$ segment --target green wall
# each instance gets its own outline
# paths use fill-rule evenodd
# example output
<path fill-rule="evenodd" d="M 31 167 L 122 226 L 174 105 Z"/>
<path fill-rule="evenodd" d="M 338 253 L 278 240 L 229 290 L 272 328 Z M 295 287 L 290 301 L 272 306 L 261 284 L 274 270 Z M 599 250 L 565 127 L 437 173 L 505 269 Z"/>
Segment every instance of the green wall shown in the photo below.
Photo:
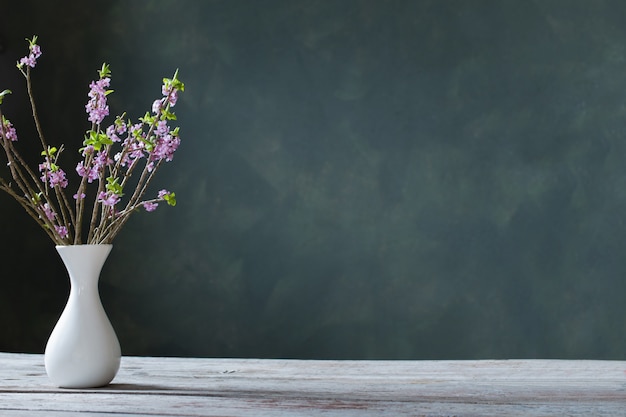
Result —
<path fill-rule="evenodd" d="M 78 147 L 88 126 L 83 112 L 88 85 L 103 61 L 110 63 L 113 74 L 112 112 L 141 116 L 159 94 L 161 78 L 178 68 L 187 88 L 177 107 L 183 142 L 173 162 L 160 172 L 154 187 L 173 189 L 179 206 L 135 215 L 118 238 L 101 277 L 101 295 L 126 354 L 147 355 L 333 358 L 581 358 L 626 359 L 626 164 L 626 3 L 621 1 L 529 0 L 350 0 L 334 1 L 274 0 L 65 2 L 65 7 L 31 1 L 10 4 L 0 16 L 5 47 L 0 57 L 0 87 L 21 91 L 14 64 L 24 51 L 24 38 L 38 33 L 44 53 L 37 68 L 36 89 L 49 141 Z M 68 279 L 52 244 L 7 195 L 1 197 L 0 350 L 41 352 L 67 297 Z M 26 102 L 15 93 L 5 109 L 24 137 L 30 128 Z"/>

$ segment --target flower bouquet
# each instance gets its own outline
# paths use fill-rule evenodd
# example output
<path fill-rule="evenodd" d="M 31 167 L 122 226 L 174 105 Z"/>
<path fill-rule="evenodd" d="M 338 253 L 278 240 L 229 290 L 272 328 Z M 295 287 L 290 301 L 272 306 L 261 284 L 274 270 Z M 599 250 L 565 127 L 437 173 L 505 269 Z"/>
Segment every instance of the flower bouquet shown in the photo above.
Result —
<path fill-rule="evenodd" d="M 68 194 L 69 180 L 65 170 L 61 168 L 60 157 L 65 149 L 63 145 L 50 146 L 45 138 L 37 113 L 30 74 L 42 52 L 35 35 L 29 42 L 29 53 L 16 64 L 25 79 L 33 117 L 41 148 L 41 162 L 36 170 L 28 166 L 16 147 L 18 136 L 14 125 L 0 112 L 1 143 L 12 179 L 8 181 L 0 177 L 0 188 L 12 196 L 43 229 L 57 245 L 110 244 L 132 213 L 142 208 L 148 211 L 155 211 L 160 201 L 175 206 L 175 193 L 162 189 L 155 197 L 146 199 L 145 194 L 155 174 L 163 163 L 171 161 L 180 143 L 179 127 L 171 128 L 168 123 L 177 119 L 172 110 L 185 86 L 177 77 L 177 70 L 172 78 L 163 78 L 162 96 L 153 102 L 151 110 L 135 122 L 125 119 L 125 113 L 118 115 L 110 125 L 103 124 L 110 111 L 106 98 L 110 94 L 111 72 L 109 66 L 104 63 L 98 73 L 100 77 L 89 85 L 88 101 L 85 107 L 91 127 L 86 132 L 80 152 L 82 159 L 76 167 L 77 185 Z M 0 93 L 0 106 L 11 90 L 5 90 Z"/>
<path fill-rule="evenodd" d="M 41 54 L 36 35 L 29 42 L 29 54 L 18 61 L 17 67 L 25 78 L 34 122 L 41 147 L 40 160 L 37 169 L 31 168 L 17 149 L 18 137 L 15 127 L 0 111 L 0 140 L 12 181 L 0 178 L 0 188 L 14 198 L 51 238 L 69 273 L 71 288 L 67 304 L 48 340 L 45 352 L 45 366 L 49 377 L 58 387 L 85 388 L 106 385 L 114 378 L 120 366 L 121 352 L 118 339 L 99 298 L 98 283 L 100 271 L 112 247 L 112 242 L 132 213 L 140 209 L 154 211 L 160 202 L 176 205 L 175 193 L 162 189 L 152 199 L 144 197 L 155 174 L 162 164 L 171 160 L 180 143 L 179 127 L 172 129 L 168 123 L 177 119 L 172 110 L 185 86 L 177 77 L 177 70 L 172 78 L 163 78 L 162 96 L 153 102 L 151 110 L 134 122 L 125 119 L 124 112 L 107 125 L 102 124 L 109 113 L 107 97 L 110 93 L 111 71 L 105 63 L 98 72 L 99 78 L 89 85 L 88 101 L 85 107 L 90 126 L 79 149 L 80 160 L 75 169 L 77 174 L 76 185 L 71 187 L 65 170 L 61 168 L 61 157 L 64 151 L 64 145 L 51 146 L 44 136 L 32 93 L 31 72 Z M 11 91 L 5 90 L 0 93 L 0 105 Z"/>

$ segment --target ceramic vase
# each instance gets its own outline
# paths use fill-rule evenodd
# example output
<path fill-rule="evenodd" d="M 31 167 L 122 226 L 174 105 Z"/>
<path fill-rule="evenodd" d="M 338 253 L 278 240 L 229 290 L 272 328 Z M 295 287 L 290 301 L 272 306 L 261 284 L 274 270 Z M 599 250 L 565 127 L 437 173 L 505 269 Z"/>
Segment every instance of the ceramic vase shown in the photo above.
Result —
<path fill-rule="evenodd" d="M 70 294 L 66 305 L 47 342 L 44 358 L 46 371 L 51 381 L 60 388 L 88 388 L 99 387 L 109 384 L 118 372 L 121 358 L 121 352 L 118 339 L 101 303 L 98 288 L 98 283 L 101 270 L 112 248 L 112 245 L 99 244 L 95 245 L 83 245 L 55 246 L 68 272 L 70 280 Z"/>

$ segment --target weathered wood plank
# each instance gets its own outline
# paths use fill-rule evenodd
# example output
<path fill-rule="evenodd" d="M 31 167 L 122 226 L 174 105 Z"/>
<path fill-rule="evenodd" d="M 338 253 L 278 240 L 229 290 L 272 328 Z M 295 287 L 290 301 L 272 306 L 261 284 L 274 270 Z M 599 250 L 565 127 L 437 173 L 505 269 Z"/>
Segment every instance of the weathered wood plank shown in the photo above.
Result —
<path fill-rule="evenodd" d="M 123 357 L 121 371 L 110 386 L 88 390 L 66 390 L 53 387 L 46 378 L 42 355 L 0 354 L 0 416 L 22 416 L 73 417 L 87 413 L 91 416 L 306 416 L 514 416 L 626 416 L 626 362 L 616 361 L 526 360 L 486 361 L 344 361 L 154 358 Z"/>

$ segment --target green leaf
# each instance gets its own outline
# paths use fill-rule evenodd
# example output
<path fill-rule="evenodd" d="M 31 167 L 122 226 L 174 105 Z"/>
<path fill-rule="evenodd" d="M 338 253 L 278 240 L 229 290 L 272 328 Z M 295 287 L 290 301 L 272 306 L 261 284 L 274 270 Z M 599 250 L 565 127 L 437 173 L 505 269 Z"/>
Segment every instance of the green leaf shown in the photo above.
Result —
<path fill-rule="evenodd" d="M 176 206 L 176 202 L 175 193 L 164 194 L 163 198 L 167 203 L 168 205 L 172 206 Z"/>
<path fill-rule="evenodd" d="M 52 147 L 48 146 L 48 149 L 41 152 L 41 156 L 52 156 L 56 153 L 58 149 L 56 147 Z"/>
<path fill-rule="evenodd" d="M 175 114 L 172 112 L 166 109 L 164 109 L 162 115 L 163 118 L 167 120 L 175 120 L 177 119 Z"/>
<path fill-rule="evenodd" d="M 105 134 L 92 130 L 90 130 L 85 138 L 83 145 L 87 146 L 91 145 L 97 151 L 101 150 L 102 146 L 108 145 L 112 145 L 113 141 Z"/>
<path fill-rule="evenodd" d="M 123 190 L 122 186 L 118 182 L 118 178 L 108 177 L 107 178 L 107 183 L 105 187 L 106 187 L 107 191 L 109 191 L 119 196 L 123 195 L 122 189 Z"/>
<path fill-rule="evenodd" d="M 155 117 L 149 114 L 151 113 L 147 112 L 146 112 L 144 116 L 138 119 L 142 122 L 146 124 L 150 125 L 155 122 Z"/>
<path fill-rule="evenodd" d="M 4 98 L 4 96 L 9 95 L 7 94 L 12 94 L 12 91 L 7 89 L 3 90 L 5 91 L 0 92 L 0 103 L 1 105 Z"/>
<path fill-rule="evenodd" d="M 172 79 L 167 78 L 163 78 L 163 83 L 166 87 L 170 87 L 170 86 L 182 92 L 184 92 L 184 83 L 177 79 L 179 70 L 177 68 Z"/>
<path fill-rule="evenodd" d="M 103 62 L 102 67 L 99 71 L 98 69 L 98 73 L 101 79 L 104 78 L 109 77 L 111 74 L 111 72 L 108 64 L 104 63 Z"/>

